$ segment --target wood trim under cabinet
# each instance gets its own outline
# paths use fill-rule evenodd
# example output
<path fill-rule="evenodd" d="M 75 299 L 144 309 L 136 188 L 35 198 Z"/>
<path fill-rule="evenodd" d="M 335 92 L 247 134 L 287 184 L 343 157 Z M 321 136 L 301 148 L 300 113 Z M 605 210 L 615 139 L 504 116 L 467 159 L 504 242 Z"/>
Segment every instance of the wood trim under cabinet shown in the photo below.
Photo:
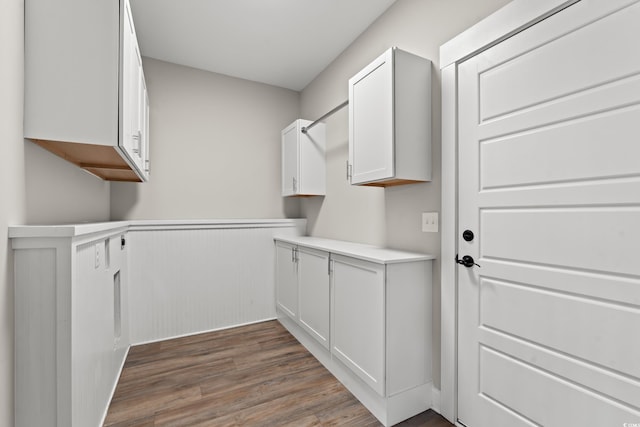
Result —
<path fill-rule="evenodd" d="M 419 183 L 423 183 L 428 181 L 415 180 L 401 179 L 394 179 L 381 182 L 375 182 L 358 184 L 358 185 L 376 187 L 389 187 L 408 184 Z"/>
<path fill-rule="evenodd" d="M 105 180 L 114 181 L 143 182 L 121 156 L 118 152 L 115 147 L 92 144 L 82 144 L 58 141 L 40 140 L 32 139 L 31 141 L 50 152 L 76 165 L 90 173 Z"/>

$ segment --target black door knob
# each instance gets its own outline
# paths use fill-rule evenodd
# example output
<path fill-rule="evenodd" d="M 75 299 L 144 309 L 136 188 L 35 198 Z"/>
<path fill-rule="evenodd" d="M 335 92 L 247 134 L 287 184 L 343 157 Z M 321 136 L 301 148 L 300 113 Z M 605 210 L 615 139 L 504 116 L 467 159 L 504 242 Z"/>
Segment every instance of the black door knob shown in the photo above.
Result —
<path fill-rule="evenodd" d="M 462 235 L 463 239 L 468 242 L 472 241 L 474 238 L 474 234 L 470 229 L 469 231 L 468 229 L 464 231 Z"/>
<path fill-rule="evenodd" d="M 475 266 L 473 265 L 480 267 L 471 256 L 467 255 L 463 256 L 460 260 L 456 254 L 456 258 L 455 261 L 459 264 L 463 265 L 468 268 Z"/>

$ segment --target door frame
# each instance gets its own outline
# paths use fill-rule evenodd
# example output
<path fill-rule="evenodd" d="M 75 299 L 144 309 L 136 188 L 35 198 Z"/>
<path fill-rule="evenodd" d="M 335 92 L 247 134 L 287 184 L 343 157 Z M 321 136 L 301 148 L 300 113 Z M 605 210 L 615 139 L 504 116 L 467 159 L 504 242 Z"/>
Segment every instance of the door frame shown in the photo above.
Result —
<path fill-rule="evenodd" d="M 569 6 L 582 0 L 515 0 L 505 6 L 440 47 L 440 60 L 442 95 L 442 221 L 441 266 L 441 376 L 440 413 L 451 422 L 456 423 L 458 411 L 457 386 L 457 325 L 458 321 L 457 302 L 458 296 L 457 265 L 453 262 L 457 253 L 458 191 L 458 146 L 457 85 L 459 64 Z"/>

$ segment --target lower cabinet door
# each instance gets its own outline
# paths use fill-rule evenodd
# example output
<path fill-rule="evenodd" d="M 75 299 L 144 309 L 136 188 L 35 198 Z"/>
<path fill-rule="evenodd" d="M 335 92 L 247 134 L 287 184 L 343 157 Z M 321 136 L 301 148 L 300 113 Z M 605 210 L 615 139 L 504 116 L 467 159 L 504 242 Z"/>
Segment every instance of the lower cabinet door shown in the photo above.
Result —
<path fill-rule="evenodd" d="M 332 283 L 333 303 L 332 354 L 349 368 L 380 395 L 385 396 L 385 356 L 385 340 L 384 265 L 332 254 L 333 266 Z"/>
<path fill-rule="evenodd" d="M 278 308 L 294 319 L 297 319 L 298 307 L 298 289 L 297 266 L 295 257 L 294 246 L 289 244 L 277 241 L 276 244 L 276 300 Z"/>
<path fill-rule="evenodd" d="M 329 263 L 329 253 L 299 246 L 298 253 L 299 303 L 299 317 L 300 325 L 326 348 L 329 349 L 330 318 L 330 286 Z"/>

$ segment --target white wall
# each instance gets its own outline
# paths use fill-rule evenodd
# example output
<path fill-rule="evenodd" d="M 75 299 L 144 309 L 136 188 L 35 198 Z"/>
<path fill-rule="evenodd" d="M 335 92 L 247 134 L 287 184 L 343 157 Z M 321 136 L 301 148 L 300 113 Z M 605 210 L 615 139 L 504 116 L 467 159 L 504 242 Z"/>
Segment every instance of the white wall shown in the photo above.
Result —
<path fill-rule="evenodd" d="M 13 375 L 14 352 L 13 339 L 14 333 L 13 310 L 13 259 L 11 255 L 10 243 L 7 238 L 7 224 L 20 223 L 24 220 L 24 152 L 22 134 L 23 61 L 23 2 L 19 0 L 3 0 L 0 12 L 0 95 L 0 155 L 0 425 L 7 426 L 13 425 Z"/>
<path fill-rule="evenodd" d="M 91 175 L 79 168 L 29 141 L 24 141 L 25 169 L 26 224 L 53 224 L 77 222 L 102 221 L 109 220 L 110 206 L 110 183 Z"/>
<path fill-rule="evenodd" d="M 109 220 L 109 184 L 80 171 L 77 167 L 66 162 L 43 150 L 34 144 L 23 139 L 23 110 L 24 0 L 2 0 L 0 10 L 0 118 L 0 208 L 0 426 L 13 426 L 13 409 L 14 333 L 13 308 L 14 304 L 13 277 L 13 259 L 7 232 L 9 225 L 26 224 Z"/>
<path fill-rule="evenodd" d="M 300 203 L 295 200 L 283 200 L 280 195 L 280 130 L 298 117 L 299 92 L 186 67 L 144 57 L 144 68 L 150 101 L 151 170 L 149 183 L 142 185 L 127 183 L 112 183 L 112 219 L 182 219 L 205 218 L 273 218 L 298 217 Z"/>
<path fill-rule="evenodd" d="M 327 120 L 327 195 L 324 199 L 314 198 L 302 201 L 302 216 L 308 218 L 308 233 L 312 235 L 387 246 L 400 249 L 420 251 L 440 256 L 440 233 L 421 233 L 421 212 L 441 211 L 440 179 L 441 174 L 440 161 L 441 154 L 439 46 L 504 5 L 509 0 L 398 0 L 301 93 L 301 118 L 315 119 L 348 98 L 348 79 L 391 46 L 395 46 L 430 59 L 433 63 L 432 94 L 432 106 L 433 182 L 400 186 L 385 189 L 348 186 L 345 175 L 345 166 L 348 156 L 348 114 L 346 108 Z M 433 338 L 434 342 L 433 366 L 434 384 L 440 387 L 440 260 L 434 264 L 433 280 L 434 284 L 433 302 L 434 320 Z M 452 220 L 441 217 L 441 221 Z"/>

